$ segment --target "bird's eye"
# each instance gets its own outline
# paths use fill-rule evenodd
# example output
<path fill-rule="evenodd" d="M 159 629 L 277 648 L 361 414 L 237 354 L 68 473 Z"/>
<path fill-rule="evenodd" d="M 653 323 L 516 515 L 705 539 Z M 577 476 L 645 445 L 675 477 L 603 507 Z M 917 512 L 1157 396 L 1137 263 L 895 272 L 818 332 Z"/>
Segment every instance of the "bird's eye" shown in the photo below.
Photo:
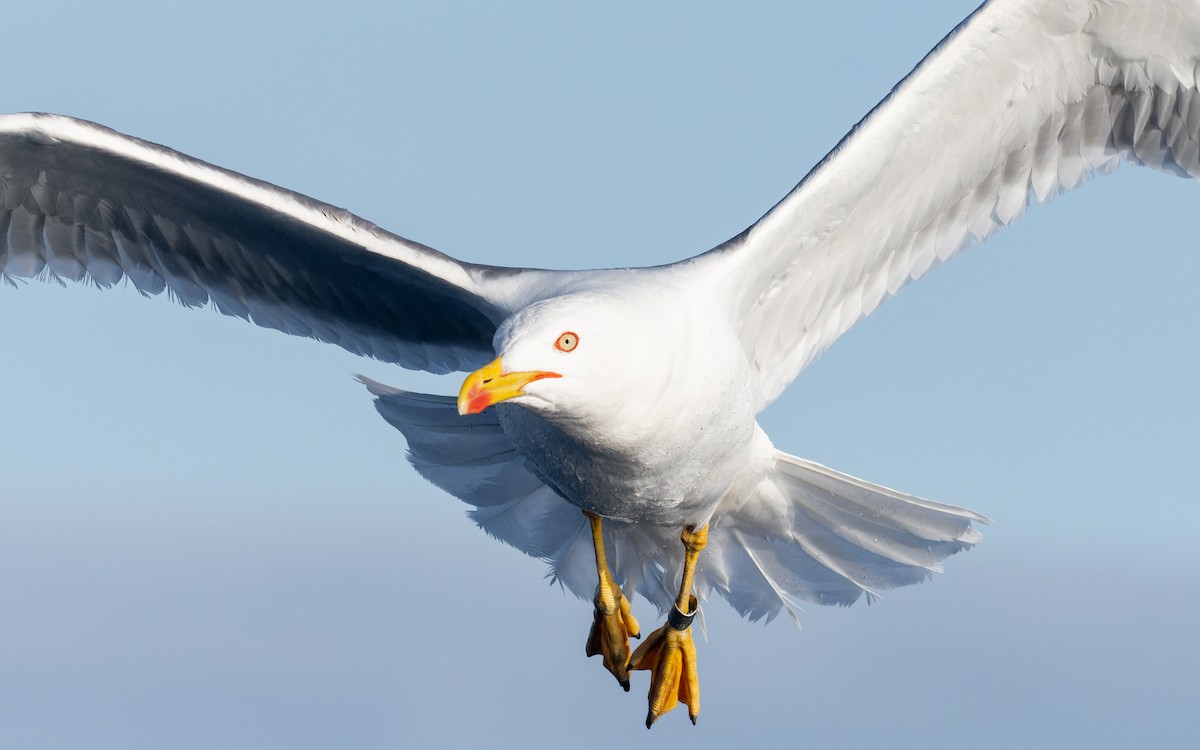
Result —
<path fill-rule="evenodd" d="M 564 352 L 571 352 L 576 348 L 579 342 L 578 334 L 568 331 L 561 334 L 558 338 L 555 344 L 555 348 Z"/>

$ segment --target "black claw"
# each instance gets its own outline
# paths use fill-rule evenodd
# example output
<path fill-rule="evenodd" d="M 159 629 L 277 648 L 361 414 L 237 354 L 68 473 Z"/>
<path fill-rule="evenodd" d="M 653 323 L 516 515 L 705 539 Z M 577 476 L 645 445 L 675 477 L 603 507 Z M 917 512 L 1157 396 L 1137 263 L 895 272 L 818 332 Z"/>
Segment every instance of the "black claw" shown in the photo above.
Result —
<path fill-rule="evenodd" d="M 619 682 L 621 686 L 625 692 L 630 692 L 630 682 L 627 678 L 626 680 L 620 681 Z"/>
<path fill-rule="evenodd" d="M 693 726 L 696 726 L 698 717 L 697 715 L 689 715 L 689 717 Z"/>
<path fill-rule="evenodd" d="M 648 712 L 647 717 L 645 723 L 646 728 L 650 729 L 656 720 L 656 717 L 652 710 Z"/>

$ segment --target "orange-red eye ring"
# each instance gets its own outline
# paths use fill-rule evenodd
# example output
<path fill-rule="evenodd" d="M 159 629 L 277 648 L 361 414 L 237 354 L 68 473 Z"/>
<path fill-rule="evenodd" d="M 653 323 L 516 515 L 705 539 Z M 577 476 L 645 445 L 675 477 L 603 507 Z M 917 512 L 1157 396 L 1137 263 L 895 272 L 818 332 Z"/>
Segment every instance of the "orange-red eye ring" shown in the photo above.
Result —
<path fill-rule="evenodd" d="M 560 335 L 555 343 L 555 348 L 563 352 L 571 352 L 578 346 L 579 340 L 579 336 L 575 333 L 571 331 L 566 331 Z"/>

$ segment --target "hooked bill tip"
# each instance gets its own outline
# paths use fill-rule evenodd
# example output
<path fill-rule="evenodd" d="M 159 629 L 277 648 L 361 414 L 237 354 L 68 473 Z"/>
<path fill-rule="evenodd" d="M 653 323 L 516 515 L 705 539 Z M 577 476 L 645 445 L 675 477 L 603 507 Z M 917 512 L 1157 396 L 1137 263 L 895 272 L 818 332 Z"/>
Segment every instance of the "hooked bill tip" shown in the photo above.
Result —
<path fill-rule="evenodd" d="M 462 416 L 472 415 L 482 411 L 492 404 L 487 391 L 473 391 L 466 394 L 466 398 L 460 398 L 458 402 L 458 413 Z"/>

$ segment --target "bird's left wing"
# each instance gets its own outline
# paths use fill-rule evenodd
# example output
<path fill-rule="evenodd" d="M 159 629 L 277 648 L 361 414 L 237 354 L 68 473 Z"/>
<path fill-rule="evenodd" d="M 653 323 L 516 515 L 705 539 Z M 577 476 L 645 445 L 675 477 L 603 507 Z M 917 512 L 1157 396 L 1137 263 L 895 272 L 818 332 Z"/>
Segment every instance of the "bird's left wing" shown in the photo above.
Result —
<path fill-rule="evenodd" d="M 0 280 L 37 277 L 92 282 L 105 288 L 123 279 L 145 294 L 169 293 L 188 306 L 207 305 L 260 325 L 337 344 L 350 351 L 412 368 L 441 372 L 476 368 L 492 358 L 492 339 L 498 324 L 556 274 L 533 270 L 496 268 L 465 263 L 390 233 L 345 211 L 88 122 L 53 115 L 21 114 L 0 118 Z"/>
<path fill-rule="evenodd" d="M 980 7 L 935 49 L 787 197 L 744 233 L 691 262 L 725 281 L 737 315 L 740 336 L 759 381 L 760 408 L 775 399 L 790 381 L 841 335 L 899 289 L 971 243 L 981 241 L 1021 215 L 1029 203 L 1075 187 L 1090 174 L 1113 168 L 1120 159 L 1200 179 L 1200 4 L 1192 0 L 994 0 Z"/>

